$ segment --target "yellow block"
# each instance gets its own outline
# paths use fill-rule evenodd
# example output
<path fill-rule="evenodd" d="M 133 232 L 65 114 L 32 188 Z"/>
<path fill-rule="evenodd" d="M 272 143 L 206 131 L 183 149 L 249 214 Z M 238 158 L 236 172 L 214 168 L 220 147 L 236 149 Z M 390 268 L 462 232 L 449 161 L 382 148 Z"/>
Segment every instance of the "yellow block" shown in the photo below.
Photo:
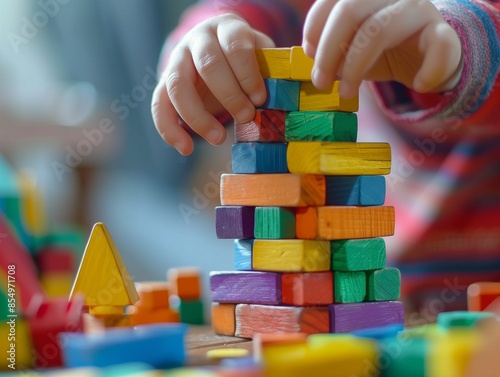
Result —
<path fill-rule="evenodd" d="M 49 297 L 54 297 L 69 296 L 73 283 L 74 278 L 73 274 L 61 273 L 45 273 L 40 276 L 40 281 L 45 292 Z"/>
<path fill-rule="evenodd" d="M 309 58 L 304 52 L 302 47 L 296 46 L 291 48 L 290 64 L 291 62 L 290 75 L 290 79 L 294 80 L 303 81 L 311 81 L 311 73 L 314 63 L 313 59 Z"/>
<path fill-rule="evenodd" d="M 253 248 L 252 265 L 255 270 L 301 272 L 326 271 L 330 269 L 330 245 L 328 241 L 300 240 L 255 240 Z"/>
<path fill-rule="evenodd" d="M 31 338 L 27 323 L 20 317 L 4 319 L 0 320 L 0 371 L 4 370 L 12 372 L 18 370 L 31 368 L 32 364 L 32 349 Z M 10 359 L 11 353 L 14 357 Z"/>
<path fill-rule="evenodd" d="M 85 305 L 90 306 L 122 306 L 131 305 L 138 301 L 139 297 L 132 280 L 120 255 L 105 225 L 101 223 L 96 223 L 93 229 L 86 247 L 71 293 L 70 297 L 72 297 L 77 293 L 82 293 L 85 298 Z"/>
<path fill-rule="evenodd" d="M 467 370 L 470 359 L 474 352 L 480 348 L 481 341 L 479 332 L 468 330 L 458 329 L 456 330 L 450 330 L 441 336 L 434 339 L 429 344 L 429 351 L 427 356 L 426 373 L 426 377 L 466 377 Z"/>
<path fill-rule="evenodd" d="M 93 307 L 89 307 L 89 313 L 94 316 L 97 317 L 110 317 L 123 316 L 124 314 L 124 307 L 122 306 L 91 306 Z"/>
<path fill-rule="evenodd" d="M 391 151 L 389 143 L 366 143 L 344 142 L 289 142 L 287 152 L 287 162 L 290 173 L 299 174 L 351 175 L 385 175 L 390 173 L 391 165 Z"/>
<path fill-rule="evenodd" d="M 33 180 L 27 172 L 22 172 L 17 176 L 22 199 L 21 204 L 21 209 L 24 215 L 25 224 L 28 229 L 30 234 L 35 235 L 43 235 L 46 231 L 46 227 L 45 214 L 43 202 L 39 191 L 37 190 L 36 185 Z"/>
<path fill-rule="evenodd" d="M 262 78 L 289 79 L 290 75 L 290 48 L 266 48 L 262 49 L 256 49 L 256 56 Z"/>
<path fill-rule="evenodd" d="M 264 375 L 271 377 L 301 377 L 305 376 L 324 377 L 349 377 L 356 376 L 371 377 L 378 376 L 378 352 L 376 343 L 371 340 L 345 336 L 330 342 L 322 342 L 318 344 L 291 344 L 271 346 L 263 348 L 263 357 Z"/>
<path fill-rule="evenodd" d="M 335 111 L 356 112 L 358 109 L 358 97 L 351 99 L 345 99 L 340 97 L 338 90 L 340 81 L 335 81 L 332 87 L 328 89 L 318 89 L 310 82 L 302 82 L 300 86 L 299 103 L 299 111 Z"/>

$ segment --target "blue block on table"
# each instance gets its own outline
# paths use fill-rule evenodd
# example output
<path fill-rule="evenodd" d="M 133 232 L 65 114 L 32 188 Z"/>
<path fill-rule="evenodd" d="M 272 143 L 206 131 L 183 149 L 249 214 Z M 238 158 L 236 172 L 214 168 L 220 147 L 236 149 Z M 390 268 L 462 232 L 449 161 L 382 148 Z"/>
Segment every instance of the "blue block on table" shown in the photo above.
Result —
<path fill-rule="evenodd" d="M 395 337 L 398 333 L 404 330 L 404 324 L 392 324 L 385 326 L 365 329 L 352 332 L 352 335 L 363 338 L 368 338 L 378 340 Z"/>
<path fill-rule="evenodd" d="M 326 205 L 361 206 L 374 206 L 383 205 L 385 201 L 386 187 L 385 177 L 381 176 L 326 176 Z"/>
<path fill-rule="evenodd" d="M 288 173 L 286 154 L 287 154 L 287 143 L 266 143 L 246 142 L 242 143 L 233 144 L 232 149 L 232 169 L 233 173 L 246 174 L 261 174 Z"/>
<path fill-rule="evenodd" d="M 269 109 L 291 111 L 298 111 L 299 105 L 300 82 L 296 81 L 283 80 L 279 79 L 264 79 L 267 95 L 266 102 L 259 108 L 265 109 Z"/>
<path fill-rule="evenodd" d="M 186 324 L 157 324 L 140 326 L 132 328 L 118 328 L 109 330 L 101 334 L 62 333 L 60 338 L 65 366 L 70 367 L 82 367 L 86 366 L 103 367 L 119 364 L 138 362 L 148 364 L 155 368 L 171 368 L 183 366 L 186 360 L 184 338 L 188 328 Z"/>
<path fill-rule="evenodd" d="M 254 239 L 236 239 L 234 242 L 233 254 L 234 256 L 234 269 L 239 271 L 243 271 L 252 270 L 252 252 Z"/>

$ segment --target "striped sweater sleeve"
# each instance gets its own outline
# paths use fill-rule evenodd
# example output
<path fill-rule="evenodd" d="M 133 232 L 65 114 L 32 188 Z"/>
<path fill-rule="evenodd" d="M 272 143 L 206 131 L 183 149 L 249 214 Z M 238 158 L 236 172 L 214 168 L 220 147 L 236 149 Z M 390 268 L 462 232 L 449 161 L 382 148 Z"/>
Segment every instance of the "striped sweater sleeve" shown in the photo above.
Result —
<path fill-rule="evenodd" d="M 404 127 L 421 126 L 430 126 L 440 123 L 453 125 L 453 127 L 473 125 L 498 127 L 498 116 L 500 116 L 500 80 L 499 76 L 500 62 L 500 3 L 496 1 L 472 0 L 435 0 L 433 2 L 445 19 L 457 32 L 461 42 L 463 51 L 463 74 L 456 88 L 449 92 L 438 94 L 418 94 L 399 84 L 393 82 L 373 84 L 383 110 L 392 121 Z"/>

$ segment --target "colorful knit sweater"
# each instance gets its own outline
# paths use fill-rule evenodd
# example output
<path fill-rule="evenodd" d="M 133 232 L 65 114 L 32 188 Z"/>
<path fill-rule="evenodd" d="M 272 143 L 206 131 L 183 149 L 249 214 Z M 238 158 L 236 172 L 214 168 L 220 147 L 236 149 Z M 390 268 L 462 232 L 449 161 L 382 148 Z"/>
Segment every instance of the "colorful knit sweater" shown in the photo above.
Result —
<path fill-rule="evenodd" d="M 370 91 L 362 90 L 359 117 L 360 141 L 389 141 L 393 150 L 393 165 L 391 174 L 387 178 L 387 204 L 396 206 L 396 235 L 388 239 L 389 262 L 401 269 L 403 276 L 403 292 L 418 308 L 427 305 L 427 317 L 440 310 L 464 307 L 465 289 L 472 282 L 489 280 L 500 281 L 500 81 L 499 77 L 500 55 L 500 2 L 475 0 L 437 0 L 433 2 L 448 23 L 458 32 L 463 48 L 464 69 L 462 77 L 455 90 L 442 94 L 420 95 L 397 83 L 370 83 Z M 247 20 L 251 25 L 272 37 L 278 46 L 300 45 L 303 20 L 313 1 L 259 0 L 215 0 L 201 2 L 187 11 L 166 45 L 164 58 L 178 38 L 199 21 L 224 12 L 233 12 Z"/>

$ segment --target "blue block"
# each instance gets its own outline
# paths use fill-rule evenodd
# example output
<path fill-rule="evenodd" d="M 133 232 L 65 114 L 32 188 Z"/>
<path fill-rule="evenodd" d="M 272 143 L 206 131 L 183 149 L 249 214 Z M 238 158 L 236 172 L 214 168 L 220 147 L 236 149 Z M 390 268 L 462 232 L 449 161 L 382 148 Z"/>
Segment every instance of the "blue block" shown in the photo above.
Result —
<path fill-rule="evenodd" d="M 240 271 L 247 271 L 252 270 L 252 252 L 254 239 L 234 239 L 234 253 L 233 251 L 234 258 L 234 269 Z"/>
<path fill-rule="evenodd" d="M 326 205 L 361 206 L 374 206 L 383 205 L 385 201 L 386 189 L 385 177 L 381 176 L 326 176 Z"/>
<path fill-rule="evenodd" d="M 287 154 L 287 143 L 266 143 L 246 142 L 242 143 L 233 144 L 232 149 L 232 169 L 233 173 L 245 174 L 266 173 L 270 174 L 275 173 L 288 173 L 286 154 Z"/>
<path fill-rule="evenodd" d="M 352 332 L 352 335 L 363 338 L 368 338 L 378 340 L 395 337 L 398 333 L 404 330 L 404 324 L 393 324 L 391 325 L 385 326 L 365 329 Z"/>
<path fill-rule="evenodd" d="M 283 80 L 279 79 L 264 79 L 267 95 L 266 102 L 259 108 L 290 111 L 298 111 L 299 105 L 300 82 L 296 81 Z"/>
<path fill-rule="evenodd" d="M 154 368 L 172 368 L 182 366 L 186 361 L 184 338 L 188 328 L 186 324 L 159 324 L 157 325 L 146 325 L 133 328 L 117 328 L 108 330 L 104 333 L 98 334 L 62 333 L 60 338 L 65 366 L 73 368 L 86 366 L 101 367 L 127 363 L 144 363 L 150 365 Z"/>

